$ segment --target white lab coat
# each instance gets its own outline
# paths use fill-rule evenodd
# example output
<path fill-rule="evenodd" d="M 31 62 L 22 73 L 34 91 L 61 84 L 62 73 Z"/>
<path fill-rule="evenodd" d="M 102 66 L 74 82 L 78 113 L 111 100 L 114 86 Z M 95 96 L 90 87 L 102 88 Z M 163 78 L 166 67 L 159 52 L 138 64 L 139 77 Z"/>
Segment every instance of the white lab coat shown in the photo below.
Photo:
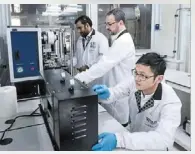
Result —
<path fill-rule="evenodd" d="M 117 147 L 124 148 L 132 150 L 164 150 L 168 149 L 173 146 L 174 141 L 174 137 L 176 130 L 180 124 L 181 116 L 181 104 L 180 100 L 173 89 L 168 85 L 166 83 L 162 83 L 162 91 L 158 90 L 154 93 L 158 96 L 154 100 L 154 106 L 149 108 L 142 112 L 138 113 L 138 107 L 137 102 L 135 97 L 135 93 L 136 89 L 134 80 L 129 80 L 129 79 L 110 89 L 111 94 L 110 98 L 106 101 L 101 102 L 108 104 L 120 98 L 125 96 L 129 96 L 129 101 L 130 113 L 129 115 L 131 120 L 130 127 L 130 132 L 122 132 L 116 133 L 117 143 Z M 142 95 L 141 100 L 142 107 L 149 98 L 144 99 Z"/>
<path fill-rule="evenodd" d="M 76 67 L 79 68 L 85 65 L 88 65 L 86 66 L 91 67 L 94 63 L 98 62 L 101 57 L 104 53 L 108 51 L 109 46 L 108 43 L 108 39 L 101 33 L 95 30 L 95 35 L 93 35 L 90 41 L 86 47 L 85 50 L 83 48 L 82 39 L 81 35 L 78 39 L 76 47 L 76 51 L 75 55 L 77 59 L 77 63 Z M 88 37 L 91 35 L 92 31 L 88 34 L 87 38 Z M 85 46 L 87 43 L 87 39 L 85 42 Z"/>
<path fill-rule="evenodd" d="M 108 39 L 101 33 L 95 30 L 95 35 L 92 35 L 92 37 L 87 46 L 87 42 L 88 42 L 86 39 L 85 44 L 86 45 L 85 51 L 83 48 L 82 37 L 80 36 L 77 42 L 76 49 L 75 58 L 76 56 L 77 61 L 76 66 L 74 67 L 79 68 L 86 65 L 90 68 L 92 65 L 96 63 L 101 59 L 102 55 L 108 52 L 109 45 L 108 43 Z M 102 78 L 98 78 L 98 79 L 92 82 L 91 82 L 89 86 L 91 86 L 97 84 L 101 84 L 102 82 Z M 92 32 L 92 31 L 88 34 L 87 38 L 88 39 Z"/>
<path fill-rule="evenodd" d="M 133 41 L 131 35 L 128 33 L 124 33 L 124 34 L 114 41 L 108 52 L 103 55 L 99 62 L 92 66 L 90 69 L 83 72 L 75 76 L 75 78 L 79 79 L 81 81 L 86 83 L 87 84 L 96 79 L 103 76 L 103 79 L 102 84 L 105 84 L 110 87 L 117 85 L 120 82 L 124 80 L 124 79 L 132 76 L 131 69 L 135 68 L 135 49 Z M 129 115 L 128 98 L 123 98 L 123 99 L 116 101 L 111 104 L 102 106 L 115 118 L 122 124 L 124 124 L 128 122 Z"/>

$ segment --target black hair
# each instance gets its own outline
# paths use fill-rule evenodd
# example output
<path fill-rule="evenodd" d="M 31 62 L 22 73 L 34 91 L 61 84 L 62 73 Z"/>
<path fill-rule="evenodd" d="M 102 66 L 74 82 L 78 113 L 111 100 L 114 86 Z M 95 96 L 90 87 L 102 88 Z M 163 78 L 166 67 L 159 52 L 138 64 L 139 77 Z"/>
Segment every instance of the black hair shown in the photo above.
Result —
<path fill-rule="evenodd" d="M 138 60 L 136 63 L 136 64 L 140 64 L 148 66 L 150 66 L 152 72 L 154 73 L 155 77 L 158 75 L 164 75 L 166 68 L 166 61 L 165 63 L 164 57 L 160 56 L 159 54 L 154 52 L 150 52 L 150 53 L 143 54 Z"/>
<path fill-rule="evenodd" d="M 91 19 L 87 16 L 85 15 L 83 15 L 79 17 L 75 20 L 75 24 L 76 24 L 80 21 L 83 25 L 86 25 L 88 23 L 90 27 L 92 27 L 92 23 Z"/>
<path fill-rule="evenodd" d="M 119 22 L 121 19 L 125 25 L 125 14 L 121 9 L 117 8 L 114 9 L 110 10 L 107 14 L 107 16 L 112 15 L 114 16 L 116 21 Z"/>

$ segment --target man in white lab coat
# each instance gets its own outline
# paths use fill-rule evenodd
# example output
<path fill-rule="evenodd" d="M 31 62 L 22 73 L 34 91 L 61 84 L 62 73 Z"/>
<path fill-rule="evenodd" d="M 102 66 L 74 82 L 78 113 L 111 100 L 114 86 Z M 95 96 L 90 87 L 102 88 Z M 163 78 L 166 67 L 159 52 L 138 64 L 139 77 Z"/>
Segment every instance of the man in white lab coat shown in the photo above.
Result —
<path fill-rule="evenodd" d="M 130 77 L 132 76 L 131 71 L 135 66 L 135 49 L 133 41 L 131 36 L 127 31 L 125 25 L 125 15 L 123 11 L 119 9 L 114 9 L 107 13 L 106 20 L 106 26 L 107 30 L 111 32 L 112 38 L 112 45 L 107 52 L 103 55 L 101 59 L 89 69 L 83 72 L 76 75 L 75 78 L 87 84 L 101 77 L 103 77 L 103 79 L 102 84 L 106 84 L 110 87 L 117 85 L 119 82 L 123 81 L 124 78 Z M 115 118 L 125 127 L 128 125 L 129 117 L 128 97 L 116 101 L 111 104 L 102 104 L 103 107 Z"/>
<path fill-rule="evenodd" d="M 120 98 L 125 96 L 129 96 L 130 118 L 130 132 L 119 132 L 114 134 L 112 133 L 104 133 L 99 135 L 100 142 L 93 147 L 92 150 L 103 151 L 107 151 L 112 150 L 116 148 L 123 148 L 131 150 L 166 150 L 173 146 L 174 141 L 174 137 L 176 130 L 180 124 L 181 114 L 181 104 L 180 100 L 173 89 L 167 84 L 162 82 L 164 73 L 166 69 L 166 64 L 164 60 L 161 56 L 156 53 L 148 53 L 144 55 L 137 61 L 135 69 L 133 71 L 134 76 L 134 80 L 130 79 L 120 83 L 116 87 L 109 88 L 105 85 L 96 85 L 92 88 L 96 91 L 100 100 L 104 103 L 108 104 Z"/>
<path fill-rule="evenodd" d="M 76 53 L 75 53 L 77 61 L 76 68 L 81 72 L 86 70 L 87 69 L 88 69 L 94 64 L 99 61 L 99 60 L 104 53 L 105 52 L 107 52 L 109 47 L 108 42 L 108 40 L 103 34 L 92 28 L 92 23 L 91 19 L 87 16 L 86 15 L 82 15 L 75 20 L 76 27 L 81 36 L 78 39 L 76 47 Z"/>

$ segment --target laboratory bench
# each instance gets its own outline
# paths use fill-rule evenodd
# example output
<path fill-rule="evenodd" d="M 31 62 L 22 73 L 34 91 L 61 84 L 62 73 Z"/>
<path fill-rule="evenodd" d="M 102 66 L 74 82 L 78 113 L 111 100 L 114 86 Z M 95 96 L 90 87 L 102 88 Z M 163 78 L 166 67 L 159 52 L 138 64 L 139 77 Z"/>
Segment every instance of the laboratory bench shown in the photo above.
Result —
<path fill-rule="evenodd" d="M 11 143 L 7 145 L 0 145 L 0 151 L 53 151 L 53 147 L 47 131 L 42 117 L 38 117 L 22 117 L 17 119 L 14 124 L 10 131 L 4 134 L 6 138 L 10 138 L 9 137 L 13 139 L 12 143 Z M 112 133 L 124 131 L 129 131 L 120 124 L 111 116 L 107 113 L 105 109 L 99 105 L 98 108 L 98 132 L 99 134 L 103 132 L 112 132 Z M 20 102 L 18 104 L 18 115 L 30 114 L 32 112 L 38 107 L 38 104 L 40 104 L 40 100 L 32 100 L 28 101 Z M 0 136 L 2 135 L 2 131 L 8 127 L 5 123 L 5 121 L 9 119 L 0 118 Z M 174 144 L 173 149 L 169 150 L 177 151 L 181 150 L 181 148 L 178 144 Z M 117 149 L 114 151 L 120 151 L 118 150 L 127 151 L 124 149 Z M 110 127 L 113 126 L 115 127 Z"/>
<path fill-rule="evenodd" d="M 191 77 L 190 73 L 185 72 L 176 70 L 174 69 L 167 69 L 165 72 L 165 79 L 166 83 L 173 87 L 174 88 L 184 92 L 189 93 L 191 92 L 191 84 L 190 79 L 191 81 Z"/>

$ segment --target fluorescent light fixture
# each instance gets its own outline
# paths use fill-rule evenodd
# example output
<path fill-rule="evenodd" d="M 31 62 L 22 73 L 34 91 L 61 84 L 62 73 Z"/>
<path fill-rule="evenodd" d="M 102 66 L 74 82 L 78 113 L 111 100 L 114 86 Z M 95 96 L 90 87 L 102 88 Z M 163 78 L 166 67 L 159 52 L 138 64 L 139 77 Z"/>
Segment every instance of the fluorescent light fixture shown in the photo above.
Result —
<path fill-rule="evenodd" d="M 62 11 L 60 6 L 61 5 L 57 4 L 52 5 L 54 4 L 49 4 L 48 6 L 47 4 L 47 8 L 46 11 L 41 14 L 44 16 L 49 16 L 49 15 L 53 16 L 66 15 L 67 13 L 67 15 L 78 13 L 76 12 L 81 11 L 83 10 L 81 5 L 74 4 L 70 4 L 65 6 L 63 11 Z"/>
<path fill-rule="evenodd" d="M 76 7 L 80 5 L 74 4 L 69 4 L 67 5 L 71 7 L 71 6 L 75 6 L 73 7 L 77 6 Z"/>
<path fill-rule="evenodd" d="M 58 12 L 44 12 L 43 11 L 42 16 L 59 16 L 61 14 Z"/>
<path fill-rule="evenodd" d="M 69 7 L 63 10 L 65 11 L 62 12 L 75 12 L 82 11 L 82 9 L 78 8 L 71 8 Z"/>

